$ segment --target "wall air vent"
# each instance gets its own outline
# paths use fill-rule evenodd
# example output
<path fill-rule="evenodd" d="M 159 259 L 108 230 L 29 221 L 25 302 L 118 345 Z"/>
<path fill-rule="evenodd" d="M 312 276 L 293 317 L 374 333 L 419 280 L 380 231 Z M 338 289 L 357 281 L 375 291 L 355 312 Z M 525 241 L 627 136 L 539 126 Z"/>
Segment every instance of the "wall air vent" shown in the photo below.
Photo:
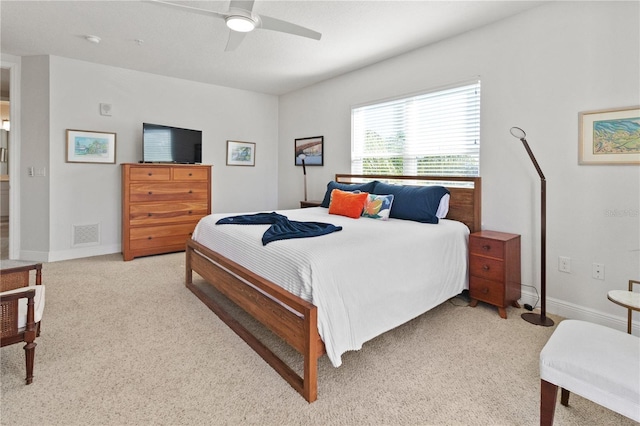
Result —
<path fill-rule="evenodd" d="M 98 245 L 100 242 L 100 224 L 91 224 L 87 225 L 72 225 L 72 246 L 76 247 L 92 245 Z"/>

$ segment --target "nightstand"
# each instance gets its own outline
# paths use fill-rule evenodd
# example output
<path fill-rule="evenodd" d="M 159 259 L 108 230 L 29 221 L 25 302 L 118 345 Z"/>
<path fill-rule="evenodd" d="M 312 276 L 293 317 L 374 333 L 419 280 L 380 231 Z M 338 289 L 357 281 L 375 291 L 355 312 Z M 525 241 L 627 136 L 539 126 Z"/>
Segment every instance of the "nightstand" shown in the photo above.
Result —
<path fill-rule="evenodd" d="M 322 201 L 315 201 L 311 200 L 309 201 L 300 201 L 300 208 L 317 207 L 321 206 Z"/>
<path fill-rule="evenodd" d="M 500 317 L 507 319 L 506 307 L 510 305 L 519 308 L 518 300 L 521 296 L 521 260 L 520 235 L 487 230 L 471 234 L 469 238 L 469 295 L 471 299 L 470 306 L 475 307 L 480 300 L 498 307 Z"/>

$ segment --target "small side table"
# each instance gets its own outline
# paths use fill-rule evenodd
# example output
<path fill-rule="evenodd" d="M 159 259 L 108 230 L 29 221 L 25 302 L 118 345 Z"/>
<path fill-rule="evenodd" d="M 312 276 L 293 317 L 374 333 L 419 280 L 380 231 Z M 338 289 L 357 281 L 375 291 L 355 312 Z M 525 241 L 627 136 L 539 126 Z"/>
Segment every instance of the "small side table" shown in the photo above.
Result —
<path fill-rule="evenodd" d="M 300 201 L 300 208 L 318 207 L 321 206 L 322 202 L 323 201 L 318 201 L 311 200 L 307 201 Z"/>
<path fill-rule="evenodd" d="M 628 318 L 627 333 L 632 335 L 632 311 L 640 311 L 640 293 L 634 292 L 632 290 L 634 284 L 640 284 L 640 281 L 629 280 L 629 291 L 619 290 L 613 290 L 608 292 L 607 297 L 610 301 L 628 309 Z"/>
<path fill-rule="evenodd" d="M 630 311 L 627 315 L 627 333 L 631 334 L 631 321 L 633 317 L 633 311 L 637 311 L 640 312 L 640 293 L 633 293 L 633 284 L 640 284 L 640 281 L 633 280 L 629 280 L 629 291 L 621 290 L 612 290 L 607 294 L 607 298 L 617 305 L 627 308 Z"/>

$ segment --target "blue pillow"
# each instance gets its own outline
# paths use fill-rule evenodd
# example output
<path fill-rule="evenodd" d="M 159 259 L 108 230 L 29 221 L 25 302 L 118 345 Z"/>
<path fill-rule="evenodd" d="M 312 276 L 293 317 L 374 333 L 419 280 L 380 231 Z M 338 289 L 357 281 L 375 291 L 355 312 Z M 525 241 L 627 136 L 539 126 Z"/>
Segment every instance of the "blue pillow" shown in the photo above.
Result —
<path fill-rule="evenodd" d="M 394 195 L 393 204 L 391 208 L 390 217 L 400 219 L 410 220 L 425 223 L 431 223 L 436 224 L 440 221 L 436 215 L 441 198 L 446 194 L 449 194 L 449 190 L 441 186 L 424 186 L 394 185 L 378 182 L 374 188 L 373 193 L 381 195 L 390 194 Z"/>
<path fill-rule="evenodd" d="M 348 184 L 338 183 L 334 181 L 330 181 L 327 185 L 327 190 L 325 194 L 324 198 L 321 204 L 321 207 L 329 208 L 331 197 L 331 193 L 333 189 L 337 189 L 350 192 L 357 191 L 371 193 L 377 182 L 378 181 L 373 181 L 362 184 Z"/>

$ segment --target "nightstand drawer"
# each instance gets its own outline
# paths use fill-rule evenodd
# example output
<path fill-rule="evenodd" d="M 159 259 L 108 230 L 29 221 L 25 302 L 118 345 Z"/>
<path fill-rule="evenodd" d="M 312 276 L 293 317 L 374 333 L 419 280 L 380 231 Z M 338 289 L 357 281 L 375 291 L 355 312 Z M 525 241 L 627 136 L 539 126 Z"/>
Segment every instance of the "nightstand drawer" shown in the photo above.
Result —
<path fill-rule="evenodd" d="M 487 256 L 500 259 L 504 259 L 504 243 L 493 239 L 485 238 L 472 238 L 469 243 L 470 245 L 470 253 L 479 255 L 483 256 Z"/>
<path fill-rule="evenodd" d="M 489 303 L 495 306 L 504 307 L 506 306 L 505 301 L 505 288 L 503 283 L 472 276 L 470 277 L 469 292 L 470 298 Z"/>
<path fill-rule="evenodd" d="M 504 275 L 504 262 L 500 260 L 487 257 L 478 256 L 472 254 L 469 259 L 470 275 L 491 280 L 503 281 Z"/>

